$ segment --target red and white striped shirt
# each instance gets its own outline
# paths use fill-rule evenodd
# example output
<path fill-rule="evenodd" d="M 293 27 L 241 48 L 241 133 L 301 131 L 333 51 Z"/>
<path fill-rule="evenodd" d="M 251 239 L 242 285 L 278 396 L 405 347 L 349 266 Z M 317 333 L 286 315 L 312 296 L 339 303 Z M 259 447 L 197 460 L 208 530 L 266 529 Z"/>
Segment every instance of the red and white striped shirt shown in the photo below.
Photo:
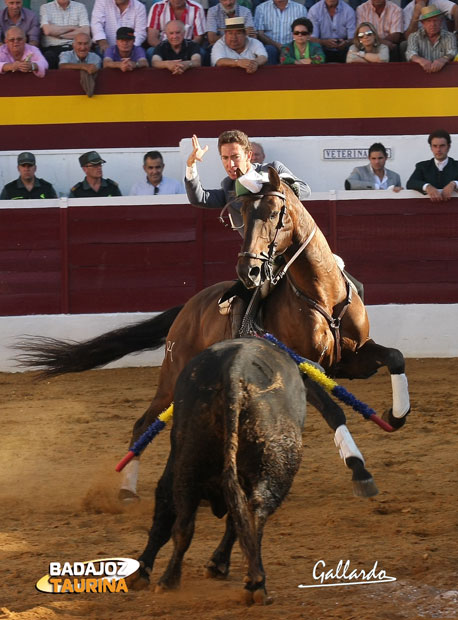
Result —
<path fill-rule="evenodd" d="M 185 25 L 185 39 L 192 39 L 197 36 L 201 36 L 206 32 L 205 27 L 205 16 L 203 8 L 199 3 L 187 0 L 185 9 L 182 14 L 180 19 Z M 166 40 L 165 27 L 169 21 L 178 19 L 175 14 L 169 0 L 163 0 L 152 5 L 148 18 L 148 27 L 160 31 L 162 40 Z"/>

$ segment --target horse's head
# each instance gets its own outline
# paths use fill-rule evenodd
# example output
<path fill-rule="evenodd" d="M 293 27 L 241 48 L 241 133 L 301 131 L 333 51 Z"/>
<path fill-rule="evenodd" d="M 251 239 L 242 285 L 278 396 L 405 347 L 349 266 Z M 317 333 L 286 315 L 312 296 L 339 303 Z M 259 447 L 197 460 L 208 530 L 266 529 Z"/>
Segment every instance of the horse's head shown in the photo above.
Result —
<path fill-rule="evenodd" d="M 247 288 L 252 288 L 260 285 L 265 279 L 269 278 L 273 259 L 276 255 L 281 254 L 291 245 L 293 229 L 291 218 L 288 212 L 288 205 L 294 197 L 292 190 L 282 182 L 277 172 L 273 167 L 269 166 L 269 182 L 264 184 L 259 194 L 244 195 L 241 213 L 243 218 L 245 234 L 237 265 L 237 274 Z"/>

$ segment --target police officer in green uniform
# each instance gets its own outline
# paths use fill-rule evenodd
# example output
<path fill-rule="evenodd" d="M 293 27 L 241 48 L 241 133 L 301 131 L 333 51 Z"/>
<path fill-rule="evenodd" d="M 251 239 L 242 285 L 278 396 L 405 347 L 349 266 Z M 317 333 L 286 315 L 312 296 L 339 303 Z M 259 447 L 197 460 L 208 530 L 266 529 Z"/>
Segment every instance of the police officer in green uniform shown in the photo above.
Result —
<path fill-rule="evenodd" d="M 85 174 L 85 179 L 71 188 L 69 198 L 99 197 L 122 196 L 121 192 L 117 183 L 109 179 L 104 179 L 102 175 L 102 165 L 106 163 L 96 151 L 91 151 L 85 153 L 79 157 L 79 162 Z"/>
<path fill-rule="evenodd" d="M 52 185 L 43 179 L 36 177 L 35 174 L 37 169 L 35 155 L 29 152 L 23 152 L 18 155 L 17 161 L 19 174 L 19 178 L 5 185 L 0 196 L 1 200 L 38 199 L 56 199 L 57 195 Z"/>

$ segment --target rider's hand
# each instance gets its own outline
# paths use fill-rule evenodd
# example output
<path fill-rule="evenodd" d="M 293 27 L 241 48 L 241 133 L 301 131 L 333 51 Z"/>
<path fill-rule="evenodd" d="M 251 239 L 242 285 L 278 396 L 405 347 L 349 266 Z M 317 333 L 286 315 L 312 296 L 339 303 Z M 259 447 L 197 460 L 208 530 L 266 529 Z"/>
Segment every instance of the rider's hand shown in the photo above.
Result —
<path fill-rule="evenodd" d="M 200 145 L 197 136 L 194 134 L 192 137 L 192 141 L 193 151 L 189 156 L 187 160 L 187 166 L 190 167 L 197 161 L 202 161 L 203 157 L 209 148 L 207 144 L 203 149 Z"/>

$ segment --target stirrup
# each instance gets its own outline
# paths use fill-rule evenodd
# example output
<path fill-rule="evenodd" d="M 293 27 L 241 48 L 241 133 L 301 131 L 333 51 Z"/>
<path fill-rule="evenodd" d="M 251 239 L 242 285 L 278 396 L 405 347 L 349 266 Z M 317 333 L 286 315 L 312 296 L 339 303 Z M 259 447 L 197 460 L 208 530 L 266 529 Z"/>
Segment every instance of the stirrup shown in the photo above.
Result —
<path fill-rule="evenodd" d="M 231 306 L 235 298 L 235 296 L 230 297 L 229 299 L 224 299 L 224 294 L 218 301 L 218 305 L 219 313 L 222 315 L 227 315 L 229 314 L 231 310 Z"/>

